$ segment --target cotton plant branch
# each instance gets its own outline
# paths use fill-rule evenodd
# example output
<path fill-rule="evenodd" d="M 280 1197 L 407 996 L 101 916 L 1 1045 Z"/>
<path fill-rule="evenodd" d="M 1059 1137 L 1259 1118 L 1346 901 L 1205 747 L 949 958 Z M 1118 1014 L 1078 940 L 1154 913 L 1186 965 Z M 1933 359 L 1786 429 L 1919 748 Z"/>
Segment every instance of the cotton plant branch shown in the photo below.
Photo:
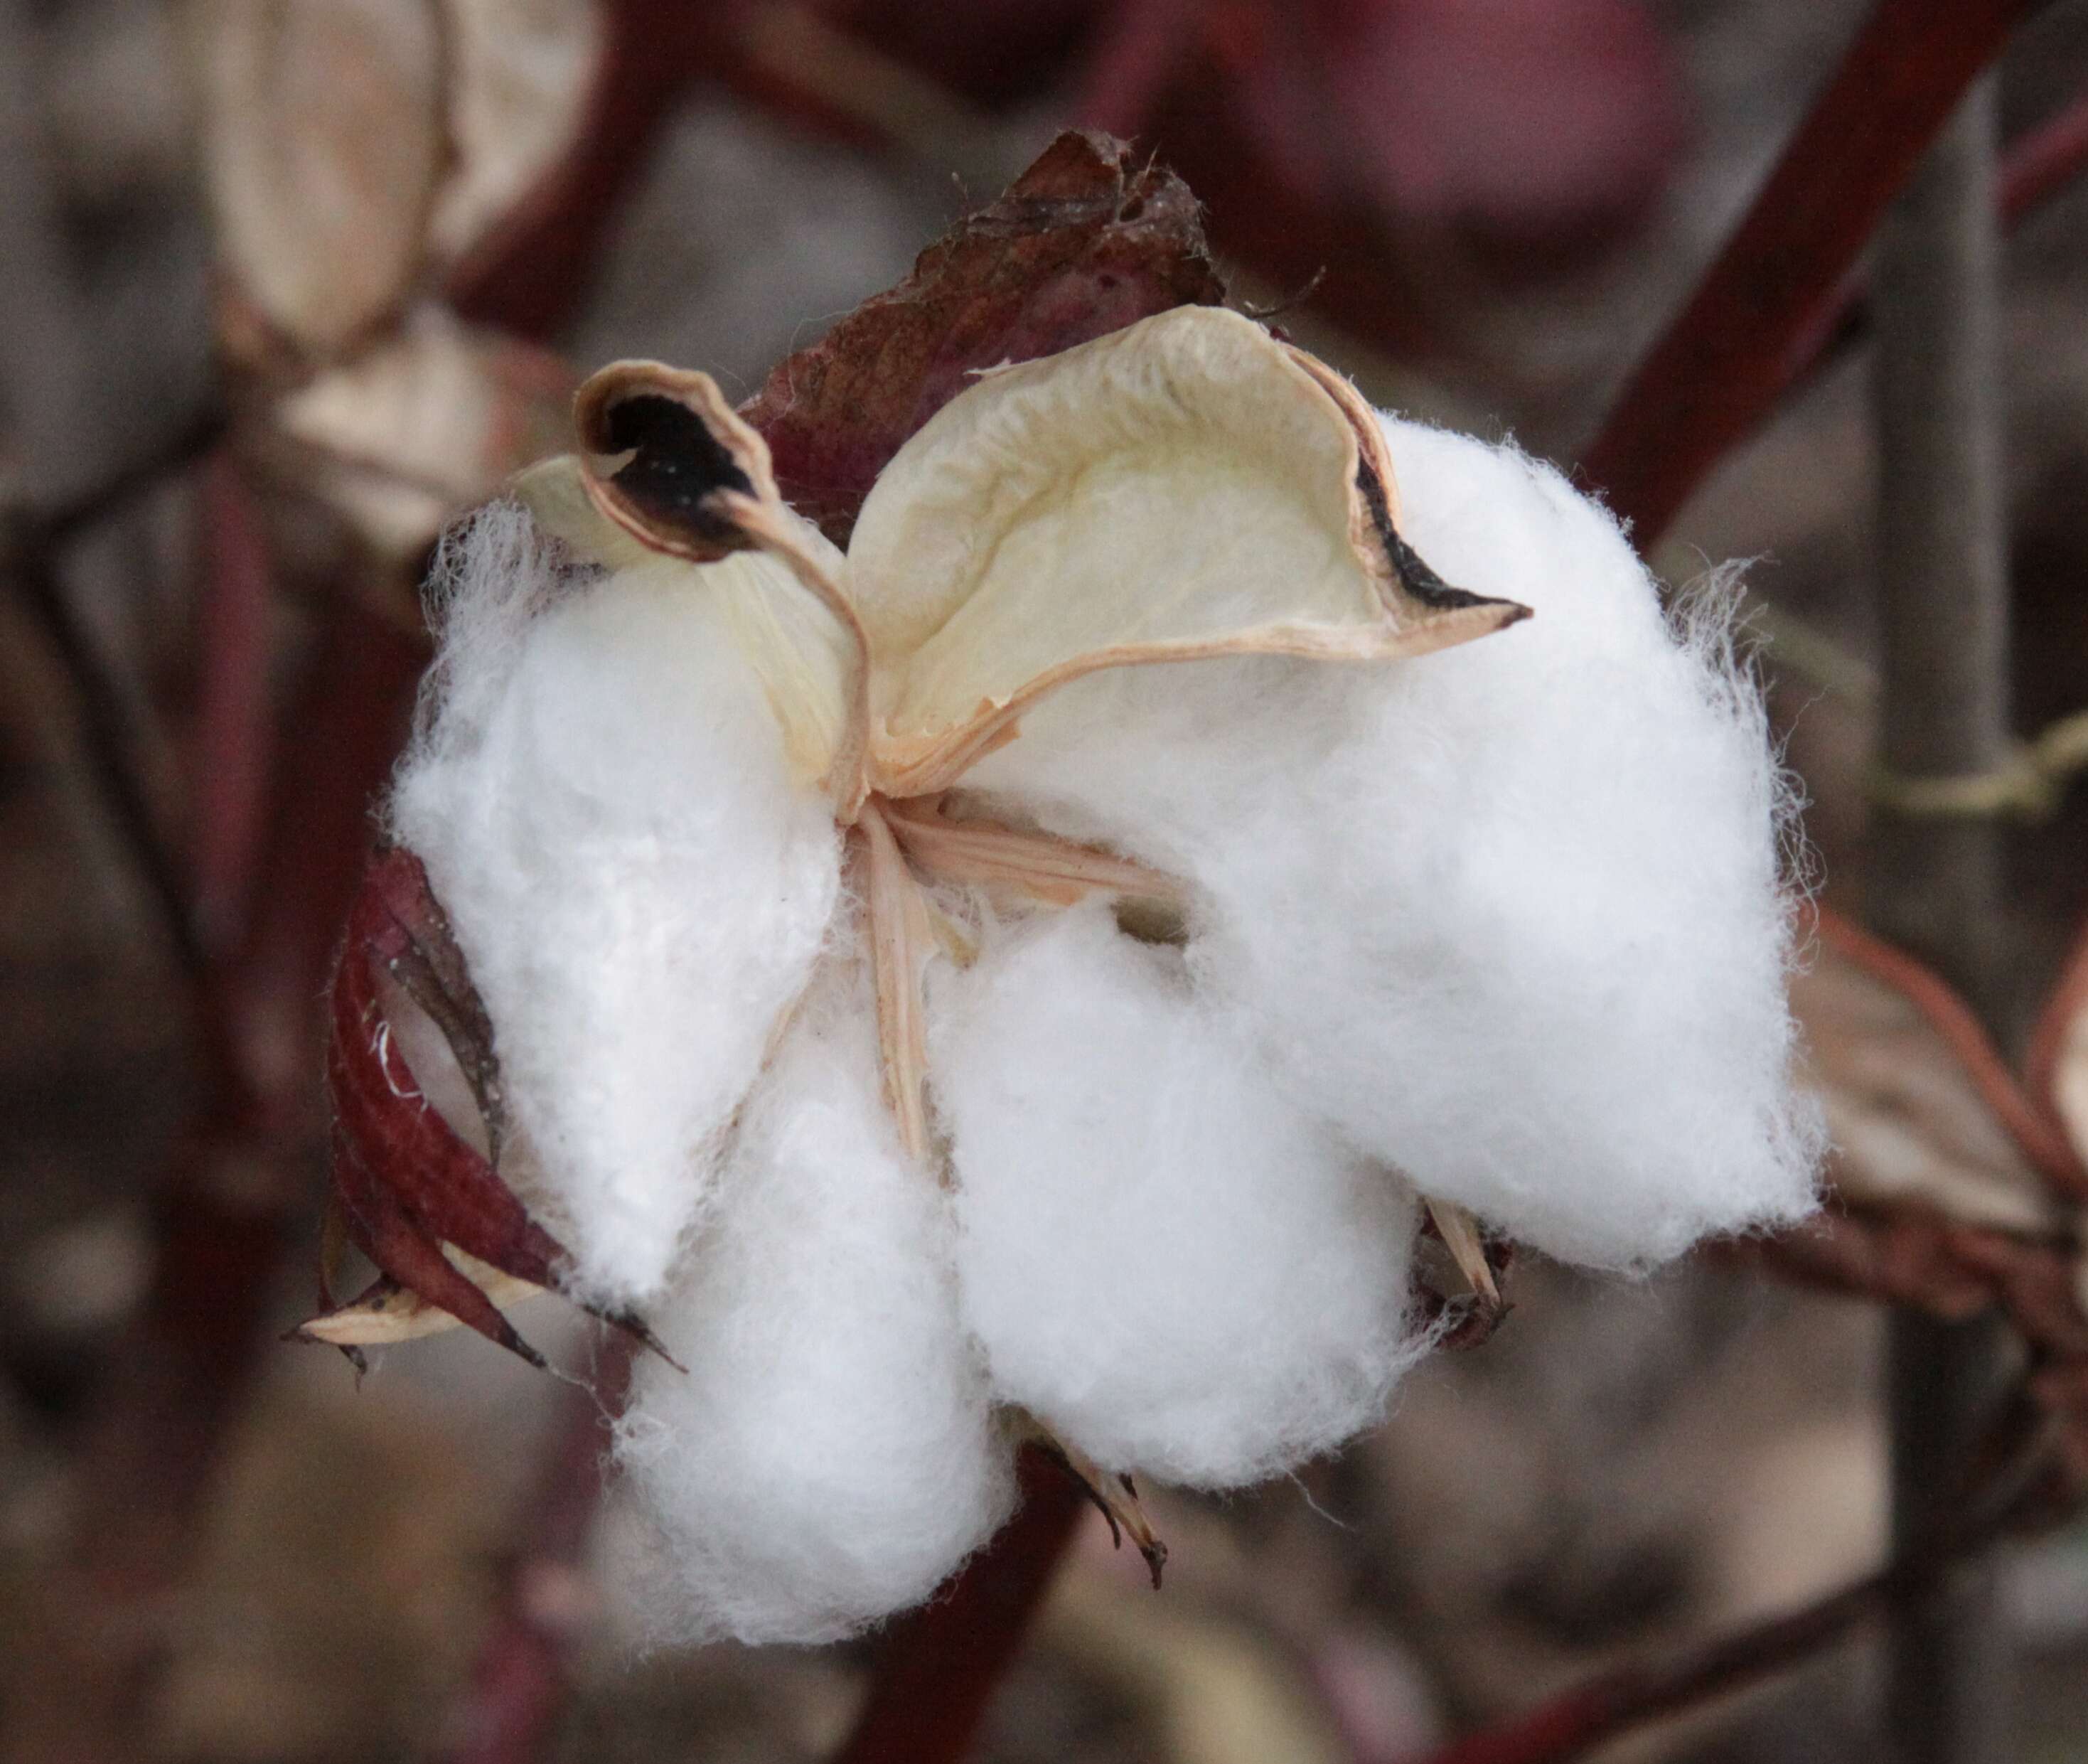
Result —
<path fill-rule="evenodd" d="M 867 1698 L 849 1736 L 836 1755 L 836 1764 L 927 1764 L 969 1756 L 993 1698 L 1018 1655 L 1089 1508 L 1080 1483 L 1042 1448 L 1031 1448 L 1020 1460 L 1023 1506 L 987 1550 L 973 1561 L 935 1601 L 896 1622 L 880 1645 Z"/>
<path fill-rule="evenodd" d="M 1635 371 L 1581 462 L 1585 477 L 1632 525 L 1642 550 L 1656 542 L 1707 473 L 1773 409 L 1818 351 L 1845 299 L 1843 285 L 1890 202 L 1966 90 L 2000 49 L 2013 27 L 2036 8 L 2032 0 L 1879 0 L 1737 228 L 1685 306 Z"/>
<path fill-rule="evenodd" d="M 23 503 L 0 508 L 0 573 L 11 580 L 44 634 L 46 644 L 71 686 L 79 717 L 81 738 L 102 791 L 112 823 L 153 903 L 165 935 L 191 983 L 200 978 L 206 956 L 195 926 L 188 882 L 146 773 L 136 759 L 137 734 L 130 699 L 73 608 L 60 576 L 61 564 L 71 545 L 160 485 L 180 477 L 214 444 L 224 428 L 221 415 L 212 410 L 179 426 L 164 445 L 119 468 L 105 480 L 45 509 Z"/>
<path fill-rule="evenodd" d="M 1708 1641 L 1665 1662 L 1624 1668 L 1578 1685 L 1521 1715 L 1468 1735 L 1429 1757 L 1426 1764 L 1564 1764 L 1667 1719 L 1701 1709 L 1821 1656 L 1869 1621 L 1889 1617 L 1932 1594 L 1953 1572 L 1980 1559 L 1997 1544 L 2050 1525 L 2078 1501 L 2081 1466 L 2059 1457 L 2031 1405 L 2017 1394 L 1989 1421 L 1972 1473 L 1953 1499 L 1941 1506 L 1944 1518 L 1877 1571 L 1806 1606 Z"/>
<path fill-rule="evenodd" d="M 623 1403 L 636 1341 L 622 1333 L 603 1338 L 587 1386 L 565 1394 L 549 1454 L 520 1528 L 516 1559 L 508 1568 L 490 1631 L 480 1647 L 469 1684 L 445 1717 L 440 1764 L 531 1764 L 544 1756 L 567 1702 L 569 1652 L 585 1590 L 585 1548 L 593 1526 L 614 1415 Z"/>

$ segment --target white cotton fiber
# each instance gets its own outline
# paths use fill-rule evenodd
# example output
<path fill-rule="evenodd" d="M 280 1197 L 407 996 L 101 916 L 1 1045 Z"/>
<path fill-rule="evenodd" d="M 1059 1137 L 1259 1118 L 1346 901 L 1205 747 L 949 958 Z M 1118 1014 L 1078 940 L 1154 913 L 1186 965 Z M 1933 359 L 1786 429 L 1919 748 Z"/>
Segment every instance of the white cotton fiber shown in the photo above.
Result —
<path fill-rule="evenodd" d="M 1025 1408 L 1103 1466 L 1209 1488 L 1250 1483 L 1338 1442 L 1377 1419 L 1393 1381 L 1419 1349 L 1406 1312 L 1416 1205 L 1399 1179 L 1366 1165 L 1273 1088 L 1264 1061 L 1192 988 L 1176 951 L 1141 945 L 1120 933 L 1106 907 L 1093 903 L 993 936 L 975 966 L 939 970 L 931 995 L 931 1054 L 938 1118 L 951 1137 L 957 1182 L 958 1263 L 965 1319 L 985 1350 L 996 1398 Z"/>
<path fill-rule="evenodd" d="M 659 1329 L 687 1374 L 653 1361 L 641 1368 L 618 1456 L 660 1539 L 651 1600 L 662 1638 L 813 1642 L 834 1639 L 925 1598 L 1000 1524 L 1013 1505 L 1012 1453 L 991 1418 L 982 1370 L 957 1320 L 948 1204 L 932 1173 L 905 1159 L 882 1094 L 866 983 L 854 974 L 808 1006 L 750 1106 L 738 1152 L 725 1173 L 718 1210 Z"/>
<path fill-rule="evenodd" d="M 442 645 L 389 811 L 393 834 L 423 858 L 491 1015 L 512 1114 L 546 1173 L 552 1226 L 576 1257 L 579 1283 L 611 1302 L 642 1305 L 654 1298 L 710 1192 L 721 1131 L 755 1078 L 773 1026 L 804 986 L 834 913 L 840 861 L 829 807 L 814 793 L 793 787 L 777 723 L 696 570 L 668 560 L 597 578 L 563 580 L 553 551 L 518 507 L 496 503 L 450 542 L 439 566 L 433 606 Z"/>
<path fill-rule="evenodd" d="M 1449 582 L 1532 606 L 1534 619 L 1439 655 L 1345 670 L 1265 659 L 1106 672 L 1061 691 L 1025 717 L 1022 737 L 969 775 L 996 807 L 1170 867 L 1200 884 L 1189 963 L 1204 983 L 1228 995 L 1299 1103 L 1410 1176 L 1423 1193 L 1460 1201 L 1522 1240 L 1570 1260 L 1623 1267 L 1674 1255 L 1700 1235 L 1795 1217 L 1810 1206 L 1821 1129 L 1790 1081 L 1794 1036 L 1784 995 L 1788 903 L 1778 888 L 1778 778 L 1759 704 L 1713 641 L 1684 641 L 1662 619 L 1654 586 L 1611 518 L 1547 467 L 1462 436 L 1388 422 L 1407 539 Z"/>

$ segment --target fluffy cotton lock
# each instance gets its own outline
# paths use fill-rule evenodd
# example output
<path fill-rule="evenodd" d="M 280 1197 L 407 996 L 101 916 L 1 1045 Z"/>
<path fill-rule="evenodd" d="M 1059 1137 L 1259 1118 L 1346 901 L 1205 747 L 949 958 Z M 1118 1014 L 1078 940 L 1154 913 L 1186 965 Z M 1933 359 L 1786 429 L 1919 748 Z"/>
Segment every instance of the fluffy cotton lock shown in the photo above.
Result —
<path fill-rule="evenodd" d="M 390 801 L 390 831 L 422 858 L 494 1023 L 510 1108 L 550 1190 L 546 1203 L 591 1295 L 621 1305 L 650 1304 L 710 1196 L 723 1128 L 759 1069 L 772 1022 L 803 987 L 827 933 L 838 893 L 837 836 L 830 816 L 786 776 L 776 721 L 726 636 L 713 599 L 689 589 L 673 565 L 642 564 L 607 581 L 571 579 L 525 512 L 510 503 L 483 511 L 443 554 L 432 602 L 442 648 Z"/>
<path fill-rule="evenodd" d="M 980 1366 L 958 1321 L 948 1203 L 935 1182 L 901 1154 L 880 1090 L 866 992 L 853 960 L 836 958 L 755 1094 L 711 1224 L 695 1244 L 686 1279 L 655 1325 L 683 1371 L 653 1359 L 640 1368 L 616 1455 L 656 1535 L 657 1629 L 674 1639 L 815 1642 L 836 1638 L 924 1598 L 999 1526 L 1013 1505 L 1012 1457 L 991 1415 Z"/>
<path fill-rule="evenodd" d="M 1002 1401 L 1024 1407 L 1106 1470 L 1145 1471 L 1174 1484 L 1224 1488 L 1256 1481 L 1343 1440 L 1375 1420 L 1397 1376 L 1415 1355 L 1407 1285 L 1416 1204 L 1402 1183 L 1366 1163 L 1275 1089 L 1264 1063 L 1195 991 L 1176 950 L 1148 946 L 1121 935 L 1106 906 L 1091 903 L 1013 930 L 968 968 L 943 970 L 931 993 L 931 1055 L 939 1111 L 952 1137 L 963 1310 Z"/>
<path fill-rule="evenodd" d="M 605 370 L 580 399 L 586 454 L 538 469 L 520 489 L 558 544 L 512 507 L 481 516 L 445 557 L 438 666 L 391 810 L 395 833 L 423 857 L 489 1007 L 513 1115 L 586 1292 L 642 1305 L 680 1362 L 643 1368 L 618 1455 L 653 1535 L 652 1612 L 662 1635 L 826 1640 L 925 1597 L 1000 1521 L 1011 1498 L 1011 1439 L 1039 1428 L 1102 1469 L 1225 1488 L 1275 1473 L 1369 1424 L 1424 1339 L 1407 1282 L 1421 1205 L 1448 1203 L 1564 1258 L 1628 1269 L 1808 1206 L 1820 1129 L 1793 1090 L 1777 774 L 1757 703 L 1710 636 L 1678 632 L 1609 516 L 1516 452 L 1372 417 L 1339 379 L 1239 315 L 1195 309 L 978 380 L 913 437 L 872 490 L 845 557 L 783 507 L 764 448 L 707 379 L 637 363 Z"/>
<path fill-rule="evenodd" d="M 1295 1102 L 1415 1181 L 1535 1247 L 1589 1265 L 1630 1268 L 1671 1257 L 1702 1235 L 1792 1219 L 1810 1207 L 1822 1128 L 1790 1078 L 1795 1039 L 1784 991 L 1790 914 L 1779 882 L 1778 780 L 1757 698 L 1732 670 L 1715 615 L 1694 636 L 1664 620 L 1654 584 L 1611 518 L 1549 469 L 1509 449 L 1410 423 L 1387 422 L 1411 542 L 1444 576 L 1524 601 L 1538 616 L 1491 638 L 1396 667 L 1339 670 L 1255 657 L 1101 674 L 1067 687 L 1026 718 L 1022 739 L 981 762 L 965 780 L 990 805 L 1193 877 L 1202 892 L 1190 961 L 1209 993 L 1228 1000 Z"/>

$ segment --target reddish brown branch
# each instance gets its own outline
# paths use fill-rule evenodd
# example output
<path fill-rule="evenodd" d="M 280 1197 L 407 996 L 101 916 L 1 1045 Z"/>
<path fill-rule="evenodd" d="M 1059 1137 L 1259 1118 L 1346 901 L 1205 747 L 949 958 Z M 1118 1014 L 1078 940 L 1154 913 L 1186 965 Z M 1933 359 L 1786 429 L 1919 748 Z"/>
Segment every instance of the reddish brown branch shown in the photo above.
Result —
<path fill-rule="evenodd" d="M 222 953 L 244 920 L 265 828 L 271 752 L 272 567 L 259 514 L 238 465 L 229 452 L 220 452 L 206 467 L 201 487 L 206 563 L 198 619 L 198 709 L 190 769 L 190 866 L 194 879 L 193 921 L 206 948 Z"/>
<path fill-rule="evenodd" d="M 1964 1484 L 1970 1499 L 1953 1505 L 1954 1513 L 1971 1514 L 1873 1573 L 1798 1609 L 1714 1639 L 1665 1664 L 1631 1666 L 1592 1679 L 1527 1713 L 1456 1741 L 1431 1757 L 1426 1764 L 1560 1764 L 1658 1721 L 1747 1689 L 1816 1657 L 1849 1635 L 1860 1623 L 1925 1594 L 1949 1572 L 2050 1511 L 2052 1462 L 2030 1405 L 2020 1398 L 2006 1404 Z"/>
<path fill-rule="evenodd" d="M 556 1444 L 524 1524 L 522 1551 L 509 1574 L 500 1612 L 479 1655 L 469 1689 L 451 1715 L 443 1764 L 533 1764 L 541 1757 L 566 1702 L 568 1657 L 575 1616 L 571 1599 L 597 1503 L 614 1418 L 623 1406 L 636 1344 L 626 1334 L 605 1336 L 592 1388 L 569 1393 Z"/>
<path fill-rule="evenodd" d="M 995 1692 L 1016 1655 L 1086 1510 L 1087 1496 L 1078 1482 L 1046 1454 L 1032 1447 L 1020 1457 L 1023 1509 L 992 1544 L 969 1565 L 931 1604 L 896 1623 L 888 1636 L 868 1701 L 836 1764 L 952 1764 L 967 1755 Z"/>
<path fill-rule="evenodd" d="M 554 337 L 576 310 L 601 256 L 601 246 L 674 106 L 708 62 L 714 62 L 727 35 L 717 7 L 687 6 L 676 0 L 620 0 L 605 9 L 605 43 L 581 120 L 569 151 L 500 227 L 450 274 L 447 294 L 460 315 L 537 341 Z"/>
<path fill-rule="evenodd" d="M 2060 194 L 2088 169 L 2088 94 L 2083 94 L 2008 144 L 2004 152 L 1998 196 L 2003 226 L 2012 226 L 2048 199 Z"/>
<path fill-rule="evenodd" d="M 1847 300 L 1846 280 L 1888 205 L 1968 88 L 2036 0 L 1879 0 L 1820 98 L 1686 307 L 1633 375 L 1582 461 L 1585 477 L 1633 527 L 1641 549 L 1655 541 L 1709 472 L 1768 413 L 1816 357 Z"/>

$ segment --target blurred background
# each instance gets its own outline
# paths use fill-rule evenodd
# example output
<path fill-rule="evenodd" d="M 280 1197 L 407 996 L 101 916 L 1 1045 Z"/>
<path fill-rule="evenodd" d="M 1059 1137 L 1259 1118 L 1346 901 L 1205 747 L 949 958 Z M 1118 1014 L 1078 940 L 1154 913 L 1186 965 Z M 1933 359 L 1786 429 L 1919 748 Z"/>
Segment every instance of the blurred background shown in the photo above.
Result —
<path fill-rule="evenodd" d="M 848 1732 L 875 1648 L 634 1655 L 611 1578 L 617 1518 L 585 1525 L 588 1399 L 460 1331 L 385 1355 L 370 1375 L 274 1338 L 307 1313 L 324 1175 L 318 1000 L 424 649 L 415 586 L 440 525 L 560 439 L 575 379 L 620 354 L 704 368 L 744 396 L 1077 122 L 1133 138 L 1187 179 L 1234 290 L 1388 405 L 1577 465 L 1617 391 L 1726 237 L 1868 10 L 1859 0 L 866 0 L 700 6 L 557 0 L 0 0 L 0 1758 L 815 1760 Z M 1641 1284 L 1519 1263 L 1514 1317 L 1485 1347 L 1424 1366 L 1380 1431 L 1298 1478 L 1226 1503 L 1150 1496 L 1172 1562 L 1159 1597 L 1093 1523 L 991 1713 L 983 1754 L 1003 1764 L 1404 1760 L 1607 1668 L 1802 1602 L 1874 1566 L 1889 1532 L 1881 1308 L 1714 1255 Z M 1671 582 L 1746 558 L 1763 665 L 1830 905 L 1887 888 L 1867 808 L 1881 650 L 1870 355 L 1857 325 L 1667 529 L 1653 562 Z M 2016 729 L 2027 738 L 2088 704 L 2088 190 L 2057 176 L 2012 213 L 1996 318 Z M 1868 1178 L 2039 1243 L 2073 1244 L 2073 1223 L 1894 1007 L 1825 987 L 1814 1034 L 1898 1111 Z M 2064 1526 L 2001 1556 L 1994 1621 L 2013 1640 L 2005 1755 L 2058 1760 L 2088 1745 L 2088 1531 Z M 1868 1633 L 1606 1756 L 1718 1759 L 1878 1758 L 1876 1638 Z M 2005 1047 L 2024 1035 L 2088 904 L 2088 792 L 2058 786 L 2042 820 L 2003 833 L 2009 923 L 1989 1017 Z M 2081 157 L 2088 3 L 2060 0 L 2016 31 L 1998 77 L 2001 146 Z M 473 1665 L 519 1612 L 570 1664 L 525 1750 L 484 1749 Z M 597 1347 L 541 1299 L 528 1331 L 584 1371 Z"/>

